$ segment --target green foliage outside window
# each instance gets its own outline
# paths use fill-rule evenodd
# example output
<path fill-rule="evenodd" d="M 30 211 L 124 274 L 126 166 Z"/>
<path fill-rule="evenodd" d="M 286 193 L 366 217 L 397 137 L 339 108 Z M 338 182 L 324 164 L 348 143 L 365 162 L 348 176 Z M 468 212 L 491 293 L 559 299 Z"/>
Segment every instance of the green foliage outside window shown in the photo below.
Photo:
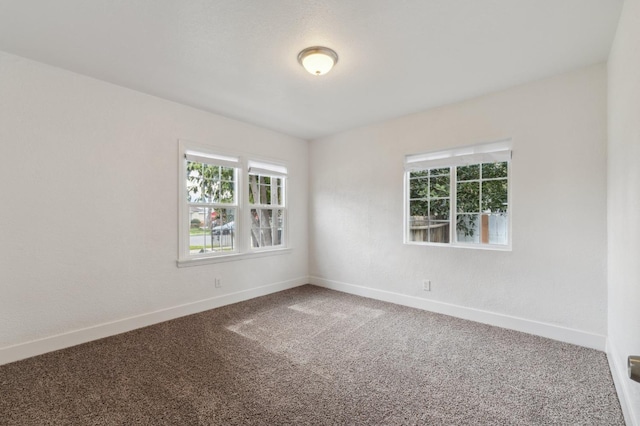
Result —
<path fill-rule="evenodd" d="M 477 221 L 481 214 L 505 214 L 508 210 L 508 162 L 503 162 L 463 165 L 455 168 L 457 184 L 455 189 L 456 211 L 456 229 L 466 236 L 473 236 L 477 229 Z M 427 217 L 431 220 L 449 220 L 450 210 L 450 168 L 440 168 L 409 172 L 409 210 L 412 217 Z"/>
<path fill-rule="evenodd" d="M 249 201 L 250 205 L 259 206 L 268 206 L 271 208 L 259 208 L 251 209 L 251 217 L 252 221 L 251 230 L 251 234 L 252 248 L 274 246 L 282 244 L 282 210 L 274 208 L 283 206 L 283 179 L 278 177 L 273 177 L 253 174 L 249 174 Z"/>
<path fill-rule="evenodd" d="M 507 207 L 508 183 L 507 185 L 508 167 L 508 162 L 495 162 L 460 166 L 456 167 L 457 179 L 456 203 L 457 207 L 457 230 L 461 232 L 466 236 L 473 236 L 477 229 L 477 221 L 481 214 L 507 213 Z"/>
<path fill-rule="evenodd" d="M 410 174 L 410 212 L 411 216 L 423 216 L 428 217 L 433 220 L 448 220 L 450 212 L 449 204 L 450 184 L 449 168 L 443 168 L 412 172 Z"/>
<path fill-rule="evenodd" d="M 235 173 L 234 168 L 220 166 L 197 162 L 187 161 L 187 177 L 188 201 L 193 202 L 230 204 L 235 202 Z"/>

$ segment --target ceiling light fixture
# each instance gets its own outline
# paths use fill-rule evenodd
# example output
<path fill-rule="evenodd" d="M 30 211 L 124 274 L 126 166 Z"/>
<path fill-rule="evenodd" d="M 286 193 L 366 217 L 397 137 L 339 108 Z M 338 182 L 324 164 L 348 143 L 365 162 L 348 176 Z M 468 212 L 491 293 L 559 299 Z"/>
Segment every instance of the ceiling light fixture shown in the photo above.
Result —
<path fill-rule="evenodd" d="M 319 46 L 313 46 L 315 47 L 310 47 L 303 50 L 298 54 L 298 62 L 310 73 L 314 75 L 320 75 L 327 74 L 338 61 L 338 56 L 336 52 L 330 48 Z"/>

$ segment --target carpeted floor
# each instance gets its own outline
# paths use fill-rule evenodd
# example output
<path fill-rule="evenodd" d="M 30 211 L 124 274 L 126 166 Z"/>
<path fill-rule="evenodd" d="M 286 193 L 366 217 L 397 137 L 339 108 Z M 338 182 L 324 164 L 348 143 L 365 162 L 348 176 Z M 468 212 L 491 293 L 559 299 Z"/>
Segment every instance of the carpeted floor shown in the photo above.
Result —
<path fill-rule="evenodd" d="M 268 425 L 418 425 L 625 425 L 604 353 L 538 337 L 323 289 L 308 285 L 272 295 L 186 317 L 0 367 L 0 424 L 5 425 L 129 425 L 232 425 L 245 424 Z"/>

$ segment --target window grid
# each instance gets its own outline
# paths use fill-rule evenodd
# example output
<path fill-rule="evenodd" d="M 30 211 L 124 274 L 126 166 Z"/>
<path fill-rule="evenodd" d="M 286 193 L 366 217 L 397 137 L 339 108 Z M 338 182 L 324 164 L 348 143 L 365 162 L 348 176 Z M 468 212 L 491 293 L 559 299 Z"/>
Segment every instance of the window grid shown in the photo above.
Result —
<path fill-rule="evenodd" d="M 239 169 L 218 164 L 213 160 L 206 162 L 185 160 L 188 219 L 188 250 L 189 256 L 198 256 L 219 253 L 232 253 L 238 251 L 235 242 L 235 222 L 238 212 L 238 183 Z"/>
<path fill-rule="evenodd" d="M 272 251 L 276 254 L 287 252 L 285 235 L 287 210 L 285 204 L 286 194 L 285 185 L 288 168 L 283 164 L 253 160 L 249 157 L 229 155 L 218 150 L 184 141 L 179 141 L 179 198 L 180 202 L 179 221 L 178 266 L 190 266 L 255 256 L 266 256 Z M 252 211 L 261 219 L 254 230 L 251 215 Z M 253 189 L 249 184 L 251 175 L 255 177 L 257 186 Z M 250 236 L 254 233 L 259 237 L 253 245 Z M 256 199 L 249 199 L 256 193 Z"/>
<path fill-rule="evenodd" d="M 503 245 L 508 244 L 508 182 L 509 162 L 498 162 L 496 163 L 482 163 L 456 167 L 455 178 L 456 208 L 455 206 L 456 231 L 454 236 L 456 243 L 464 244 Z M 460 185 L 471 185 L 476 183 L 478 195 L 473 198 L 476 205 L 474 210 L 458 206 L 458 200 L 464 192 L 460 190 Z M 491 193 L 486 184 L 492 182 L 498 183 L 504 182 L 503 189 L 498 188 L 498 195 L 505 198 L 504 203 L 500 203 L 498 208 L 495 203 L 490 207 Z M 461 169 L 467 168 L 472 170 L 477 166 L 477 175 L 471 178 L 463 176 L 462 180 L 458 178 Z M 499 175 L 498 177 L 484 177 L 487 170 Z M 494 188 L 494 197 L 496 192 Z"/>
<path fill-rule="evenodd" d="M 480 163 L 462 166 L 442 167 L 407 171 L 408 182 L 407 195 L 408 204 L 406 242 L 416 244 L 448 244 L 471 247 L 497 248 L 504 247 L 510 246 L 509 198 L 510 161 L 498 161 L 493 163 Z M 433 212 L 432 201 L 449 200 L 449 215 L 447 220 L 440 221 L 434 220 L 429 216 L 421 223 L 414 206 L 416 202 L 426 203 L 428 213 Z M 433 191 L 431 178 L 436 176 L 435 170 L 439 176 L 447 175 L 441 171 L 446 169 L 450 175 L 449 186 L 449 196 L 432 197 Z M 448 239 L 442 237 L 434 238 L 434 229 L 441 222 L 456 226 L 449 226 Z M 426 179 L 427 196 L 422 196 L 416 192 L 416 181 Z M 425 233 L 422 229 L 429 229 Z"/>
<path fill-rule="evenodd" d="M 250 247 L 253 249 L 267 248 L 277 246 L 282 246 L 284 243 L 284 227 L 286 212 L 284 201 L 285 189 L 285 178 L 281 176 L 271 176 L 254 173 L 249 173 L 249 206 L 251 222 L 250 239 Z"/>
<path fill-rule="evenodd" d="M 436 168 L 409 173 L 409 206 L 410 212 L 409 237 L 410 241 L 423 241 L 435 243 L 448 243 L 450 239 L 450 193 L 450 172 L 450 168 Z"/>

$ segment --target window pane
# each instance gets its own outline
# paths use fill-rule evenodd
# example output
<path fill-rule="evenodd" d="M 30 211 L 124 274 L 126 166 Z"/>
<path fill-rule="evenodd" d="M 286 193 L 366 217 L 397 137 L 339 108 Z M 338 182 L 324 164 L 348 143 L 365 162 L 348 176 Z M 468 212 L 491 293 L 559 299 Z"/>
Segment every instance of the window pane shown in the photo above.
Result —
<path fill-rule="evenodd" d="M 461 213 L 476 213 L 480 211 L 480 182 L 464 182 L 457 184 L 457 197 L 456 201 L 457 205 L 457 211 Z"/>
<path fill-rule="evenodd" d="M 219 186 L 219 190 L 217 193 L 219 203 L 227 204 L 231 204 L 235 203 L 235 182 L 231 181 L 222 181 L 218 182 Z"/>
<path fill-rule="evenodd" d="M 442 221 L 432 220 L 425 216 L 411 216 L 409 224 L 409 230 L 408 241 L 439 243 L 449 243 L 449 229 L 450 225 L 449 221 Z"/>
<path fill-rule="evenodd" d="M 274 209 L 251 209 L 252 224 L 251 231 L 251 245 L 253 248 L 274 246 L 282 244 L 283 214 L 282 210 Z"/>
<path fill-rule="evenodd" d="M 483 179 L 507 177 L 507 173 L 508 169 L 507 162 L 501 162 L 497 163 L 486 163 L 482 164 L 482 175 Z"/>
<path fill-rule="evenodd" d="M 187 177 L 193 177 L 202 176 L 202 168 L 203 164 L 197 162 L 187 161 Z"/>
<path fill-rule="evenodd" d="M 259 179 L 259 184 L 260 204 L 271 205 L 271 186 L 269 177 L 264 177 L 260 176 Z"/>
<path fill-rule="evenodd" d="M 507 186 L 507 179 L 500 179 L 502 180 L 482 181 L 482 212 L 507 212 L 507 193 L 508 195 Z"/>
<path fill-rule="evenodd" d="M 427 170 L 420 170 L 418 171 L 411 171 L 409 175 L 410 179 L 416 178 L 427 177 L 429 173 L 429 171 Z"/>
<path fill-rule="evenodd" d="M 508 215 L 505 213 L 499 213 L 497 214 L 484 215 L 488 217 L 488 231 L 488 243 L 491 244 L 508 245 Z"/>
<path fill-rule="evenodd" d="M 210 238 L 208 238 L 208 220 L 207 220 L 209 211 L 206 208 L 194 207 L 189 208 L 189 225 L 190 253 L 204 253 L 208 245 L 210 245 Z"/>
<path fill-rule="evenodd" d="M 441 197 L 448 197 L 450 190 L 450 179 L 448 175 L 444 175 L 446 176 L 432 177 L 430 180 L 430 194 L 432 198 Z"/>
<path fill-rule="evenodd" d="M 235 181 L 235 177 L 234 168 L 226 167 L 221 167 L 220 170 L 221 176 L 221 180 L 231 181 Z"/>
<path fill-rule="evenodd" d="M 480 178 L 480 167 L 478 163 L 473 165 L 463 166 L 457 166 L 457 180 L 460 181 L 475 180 Z"/>
<path fill-rule="evenodd" d="M 448 167 L 444 168 L 432 169 L 430 171 L 430 175 L 433 176 L 446 175 L 448 176 L 450 172 L 450 168 Z"/>
<path fill-rule="evenodd" d="M 202 196 L 201 192 L 202 184 L 202 165 L 203 164 L 189 161 L 187 163 L 186 179 L 187 197 L 188 202 L 196 202 L 201 201 Z"/>
<path fill-rule="evenodd" d="M 479 229 L 480 221 L 480 215 L 476 214 L 457 214 L 456 233 L 457 242 L 480 243 L 480 233 Z"/>
<path fill-rule="evenodd" d="M 283 183 L 282 179 L 278 179 L 277 190 L 277 204 L 280 206 L 284 206 L 284 194 Z"/>
<path fill-rule="evenodd" d="M 197 207 L 189 207 L 189 223 L 190 227 L 189 238 L 190 253 L 195 254 L 216 252 L 223 251 L 230 251 L 234 249 L 234 242 L 235 224 L 234 219 L 235 213 L 235 209 L 217 209 Z"/>
<path fill-rule="evenodd" d="M 422 198 L 426 199 L 429 195 L 429 189 L 428 187 L 429 183 L 429 179 L 410 179 L 410 199 L 418 199 Z"/>
<path fill-rule="evenodd" d="M 210 218 L 210 224 L 209 228 L 210 232 L 212 250 L 217 252 L 222 251 L 229 251 L 234 250 L 235 232 L 235 219 L 236 209 L 220 208 L 211 209 Z"/>
<path fill-rule="evenodd" d="M 434 243 L 449 243 L 449 237 L 450 233 L 449 231 L 450 225 L 449 221 L 439 221 L 429 220 L 428 233 L 429 242 Z"/>
<path fill-rule="evenodd" d="M 203 164 L 202 167 L 202 173 L 204 178 L 210 180 L 220 180 L 220 167 L 218 166 L 213 165 L 209 164 Z"/>
<path fill-rule="evenodd" d="M 275 230 L 273 233 L 273 245 L 281 245 L 283 242 L 283 234 L 284 214 L 284 210 L 277 210 L 277 220 L 274 224 Z"/>
<path fill-rule="evenodd" d="M 429 222 L 426 215 L 412 215 L 409 220 L 409 230 L 408 241 L 429 242 L 429 231 L 428 233 L 429 226 Z"/>
<path fill-rule="evenodd" d="M 216 203 L 235 204 L 235 172 L 233 168 L 227 168 L 214 165 L 188 161 L 187 166 L 186 185 L 189 202 L 195 203 L 199 202 L 204 203 Z M 220 179 L 224 176 L 224 179 Z"/>
<path fill-rule="evenodd" d="M 282 179 L 273 177 L 249 174 L 249 203 L 254 204 L 270 205 L 278 203 L 279 205 L 282 198 Z M 272 190 L 273 194 L 273 199 L 272 196 Z"/>
<path fill-rule="evenodd" d="M 450 213 L 450 204 L 449 199 L 439 199 L 437 200 L 431 200 L 430 205 L 429 216 L 430 220 L 448 220 Z"/>
<path fill-rule="evenodd" d="M 254 175 L 250 174 L 249 177 L 249 193 L 248 191 L 249 199 L 249 203 L 252 204 L 259 204 L 259 194 L 257 188 L 257 175 Z"/>
<path fill-rule="evenodd" d="M 250 203 L 255 204 L 261 204 L 260 196 L 259 175 L 249 175 L 249 199 Z"/>
<path fill-rule="evenodd" d="M 427 200 L 411 200 L 410 203 L 410 216 L 428 216 L 429 204 Z"/>
<path fill-rule="evenodd" d="M 201 199 L 199 201 L 210 203 L 214 203 L 218 202 L 219 198 L 219 182 L 208 178 L 206 178 L 201 181 L 202 185 L 200 191 L 201 195 Z"/>
<path fill-rule="evenodd" d="M 408 225 L 409 233 L 408 237 L 409 241 L 449 243 L 450 193 L 450 168 L 432 169 L 418 173 L 410 172 L 410 188 L 409 221 Z"/>

